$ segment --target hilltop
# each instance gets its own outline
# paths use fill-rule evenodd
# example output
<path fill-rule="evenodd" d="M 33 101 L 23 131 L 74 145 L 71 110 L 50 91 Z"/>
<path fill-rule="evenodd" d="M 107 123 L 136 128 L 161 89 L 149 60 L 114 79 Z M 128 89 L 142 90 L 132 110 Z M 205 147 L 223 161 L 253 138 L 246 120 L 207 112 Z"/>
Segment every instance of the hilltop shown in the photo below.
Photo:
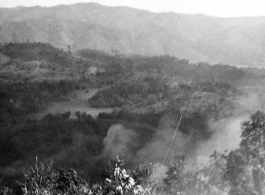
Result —
<path fill-rule="evenodd" d="M 93 58 L 89 59 L 86 59 L 72 53 L 69 49 L 65 50 L 61 48 L 57 48 L 45 43 L 33 43 L 27 42 L 25 43 L 11 43 L 5 44 L 0 47 L 0 77 L 1 81 L 8 82 L 12 82 L 16 80 L 20 82 L 24 80 L 39 81 L 46 80 L 79 79 L 82 77 L 88 77 L 90 69 L 94 62 Z"/>

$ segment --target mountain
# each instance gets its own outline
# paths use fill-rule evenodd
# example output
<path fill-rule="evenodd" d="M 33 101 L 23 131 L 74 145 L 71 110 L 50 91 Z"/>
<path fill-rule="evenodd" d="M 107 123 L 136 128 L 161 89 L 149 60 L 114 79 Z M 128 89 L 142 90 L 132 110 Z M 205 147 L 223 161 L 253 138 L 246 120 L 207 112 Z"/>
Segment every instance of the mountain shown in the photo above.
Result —
<path fill-rule="evenodd" d="M 43 42 L 51 44 L 56 47 L 67 48 L 73 51 L 81 49 L 94 49 L 108 51 L 117 50 L 125 54 L 161 55 L 167 54 L 182 58 L 188 59 L 192 62 L 199 62 L 220 63 L 237 65 L 260 66 L 264 66 L 265 60 L 264 54 L 265 48 L 265 17 L 220 18 L 203 15 L 192 15 L 172 13 L 152 13 L 147 11 L 134 9 L 126 7 L 110 7 L 104 6 L 94 3 L 79 3 L 72 5 L 61 5 L 53 7 L 19 7 L 10 9 L 6 8 L 0 8 L 0 42 Z"/>

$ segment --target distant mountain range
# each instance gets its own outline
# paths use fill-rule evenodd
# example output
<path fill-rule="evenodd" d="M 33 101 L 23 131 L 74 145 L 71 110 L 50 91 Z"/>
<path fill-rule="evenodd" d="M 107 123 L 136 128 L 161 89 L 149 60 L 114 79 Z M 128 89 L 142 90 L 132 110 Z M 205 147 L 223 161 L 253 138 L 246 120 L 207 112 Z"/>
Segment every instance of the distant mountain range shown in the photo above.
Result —
<path fill-rule="evenodd" d="M 126 7 L 110 7 L 104 6 L 94 3 L 82 3 L 71 5 L 61 5 L 53 7 L 32 7 L 0 8 L 0 42 L 45 42 L 57 47 L 67 48 L 72 51 L 87 48 L 107 51 L 116 50 L 124 54 L 162 55 L 165 54 L 187 59 L 193 62 L 202 62 L 232 64 L 236 65 L 265 66 L 265 17 L 220 18 L 203 15 L 191 15 L 172 13 L 152 13 L 147 11 L 134 9 Z"/>

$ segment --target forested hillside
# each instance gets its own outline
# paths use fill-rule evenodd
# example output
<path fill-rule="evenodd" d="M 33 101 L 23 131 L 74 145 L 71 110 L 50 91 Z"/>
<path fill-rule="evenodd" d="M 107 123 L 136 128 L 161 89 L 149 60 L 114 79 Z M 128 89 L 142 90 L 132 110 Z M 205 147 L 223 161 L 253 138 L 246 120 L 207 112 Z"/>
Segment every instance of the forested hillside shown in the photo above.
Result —
<path fill-rule="evenodd" d="M 254 159 L 257 151 L 244 145 L 249 134 L 247 123 L 241 124 L 243 121 L 252 120 L 254 124 L 263 120 L 265 114 L 255 111 L 264 109 L 264 88 L 265 70 L 254 68 L 239 68 L 222 64 L 210 65 L 206 63 L 194 63 L 168 55 L 157 56 L 123 55 L 116 51 L 109 52 L 83 49 L 75 52 L 69 49 L 59 49 L 48 44 L 27 42 L 28 43 L 8 43 L 1 45 L 0 52 L 0 155 L 0 185 L 13 188 L 15 194 L 17 189 L 31 193 L 35 190 L 54 192 L 76 193 L 89 194 L 98 194 L 119 193 L 116 188 L 125 180 L 135 181 L 127 188 L 122 188 L 124 193 L 135 193 L 136 187 L 159 193 L 164 190 L 169 194 L 193 194 L 195 184 L 204 183 L 200 186 L 201 194 L 218 194 L 232 190 L 253 189 L 249 180 L 234 183 L 237 178 L 252 176 L 244 169 L 252 166 L 252 161 L 246 159 L 246 151 L 251 151 Z M 19 185 L 16 181 L 23 182 L 23 172 L 26 173 L 34 163 L 37 155 L 38 161 L 36 165 L 27 175 L 24 185 Z M 112 172 L 119 169 L 115 165 L 117 157 L 126 161 L 119 160 L 118 165 L 129 170 L 119 174 Z M 240 161 L 240 168 L 232 162 L 234 158 Z M 45 164 L 53 161 L 53 168 L 39 163 L 40 161 Z M 152 183 L 150 178 L 159 177 L 159 182 Z M 213 153 L 213 163 L 206 163 Z M 232 175 L 237 169 L 241 171 L 239 175 Z M 1 193 L 11 193 L 7 187 Z M 190 169 L 198 161 L 196 170 Z M 90 110 L 97 110 L 96 114 L 91 114 Z M 201 174 L 208 179 L 202 181 Z M 106 178 L 115 182 L 107 183 Z M 203 168 L 198 165 L 204 163 Z M 100 109 L 109 109 L 104 112 Z M 77 171 L 67 170 L 72 168 Z M 175 171 L 180 171 L 178 176 Z M 63 188 L 59 185 L 68 186 Z"/>

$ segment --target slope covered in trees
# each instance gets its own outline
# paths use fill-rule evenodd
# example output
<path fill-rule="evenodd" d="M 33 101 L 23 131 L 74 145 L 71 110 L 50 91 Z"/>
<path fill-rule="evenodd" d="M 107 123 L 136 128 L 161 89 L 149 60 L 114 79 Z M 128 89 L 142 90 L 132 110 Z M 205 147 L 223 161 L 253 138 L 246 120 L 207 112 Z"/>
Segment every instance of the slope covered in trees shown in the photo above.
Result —
<path fill-rule="evenodd" d="M 0 160 L 0 177 L 2 185 L 14 186 L 16 178 L 21 181 L 22 172 L 29 168 L 36 156 L 44 163 L 54 159 L 54 168 L 75 168 L 78 174 L 92 183 L 101 181 L 101 173 L 107 163 L 115 161 L 117 155 L 126 160 L 125 168 L 130 169 L 139 164 L 153 162 L 162 162 L 180 118 L 182 118 L 168 157 L 165 161 L 165 165 L 169 167 L 168 177 L 165 185 L 161 189 L 165 190 L 184 191 L 188 188 L 182 181 L 192 180 L 196 183 L 202 170 L 193 173 L 185 172 L 179 172 L 180 181 L 173 174 L 177 167 L 182 167 L 184 160 L 189 167 L 190 161 L 194 160 L 203 144 L 215 139 L 216 135 L 228 133 L 229 131 L 219 125 L 238 117 L 252 114 L 257 108 L 262 109 L 262 99 L 264 92 L 263 84 L 265 76 L 265 70 L 252 68 L 243 69 L 225 65 L 210 65 L 206 63 L 191 63 L 187 60 L 165 55 L 149 57 L 136 55 L 124 56 L 115 50 L 111 53 L 94 50 L 66 51 L 41 43 L 11 43 L 1 46 L 0 52 L 1 104 L 0 114 L 1 140 L 0 145 L 2 160 Z M 77 101 L 75 95 L 79 93 L 86 94 L 95 87 L 98 92 L 91 99 L 82 99 L 89 107 L 109 107 L 113 108 L 113 113 L 101 113 L 94 117 L 84 112 L 70 112 L 49 114 L 38 120 L 24 117 L 30 113 L 37 113 L 47 109 L 55 102 L 66 102 Z M 58 172 L 54 171 L 54 182 L 61 176 L 70 174 L 69 178 L 76 178 L 74 172 Z M 168 160 L 177 155 L 175 164 L 170 165 Z M 215 164 L 211 164 L 211 169 L 205 169 L 203 173 L 207 174 L 214 169 Z M 43 74 L 44 69 L 52 74 Z M 189 159 L 184 158 L 183 153 L 188 155 Z M 219 182 L 219 174 L 215 179 Z"/>

